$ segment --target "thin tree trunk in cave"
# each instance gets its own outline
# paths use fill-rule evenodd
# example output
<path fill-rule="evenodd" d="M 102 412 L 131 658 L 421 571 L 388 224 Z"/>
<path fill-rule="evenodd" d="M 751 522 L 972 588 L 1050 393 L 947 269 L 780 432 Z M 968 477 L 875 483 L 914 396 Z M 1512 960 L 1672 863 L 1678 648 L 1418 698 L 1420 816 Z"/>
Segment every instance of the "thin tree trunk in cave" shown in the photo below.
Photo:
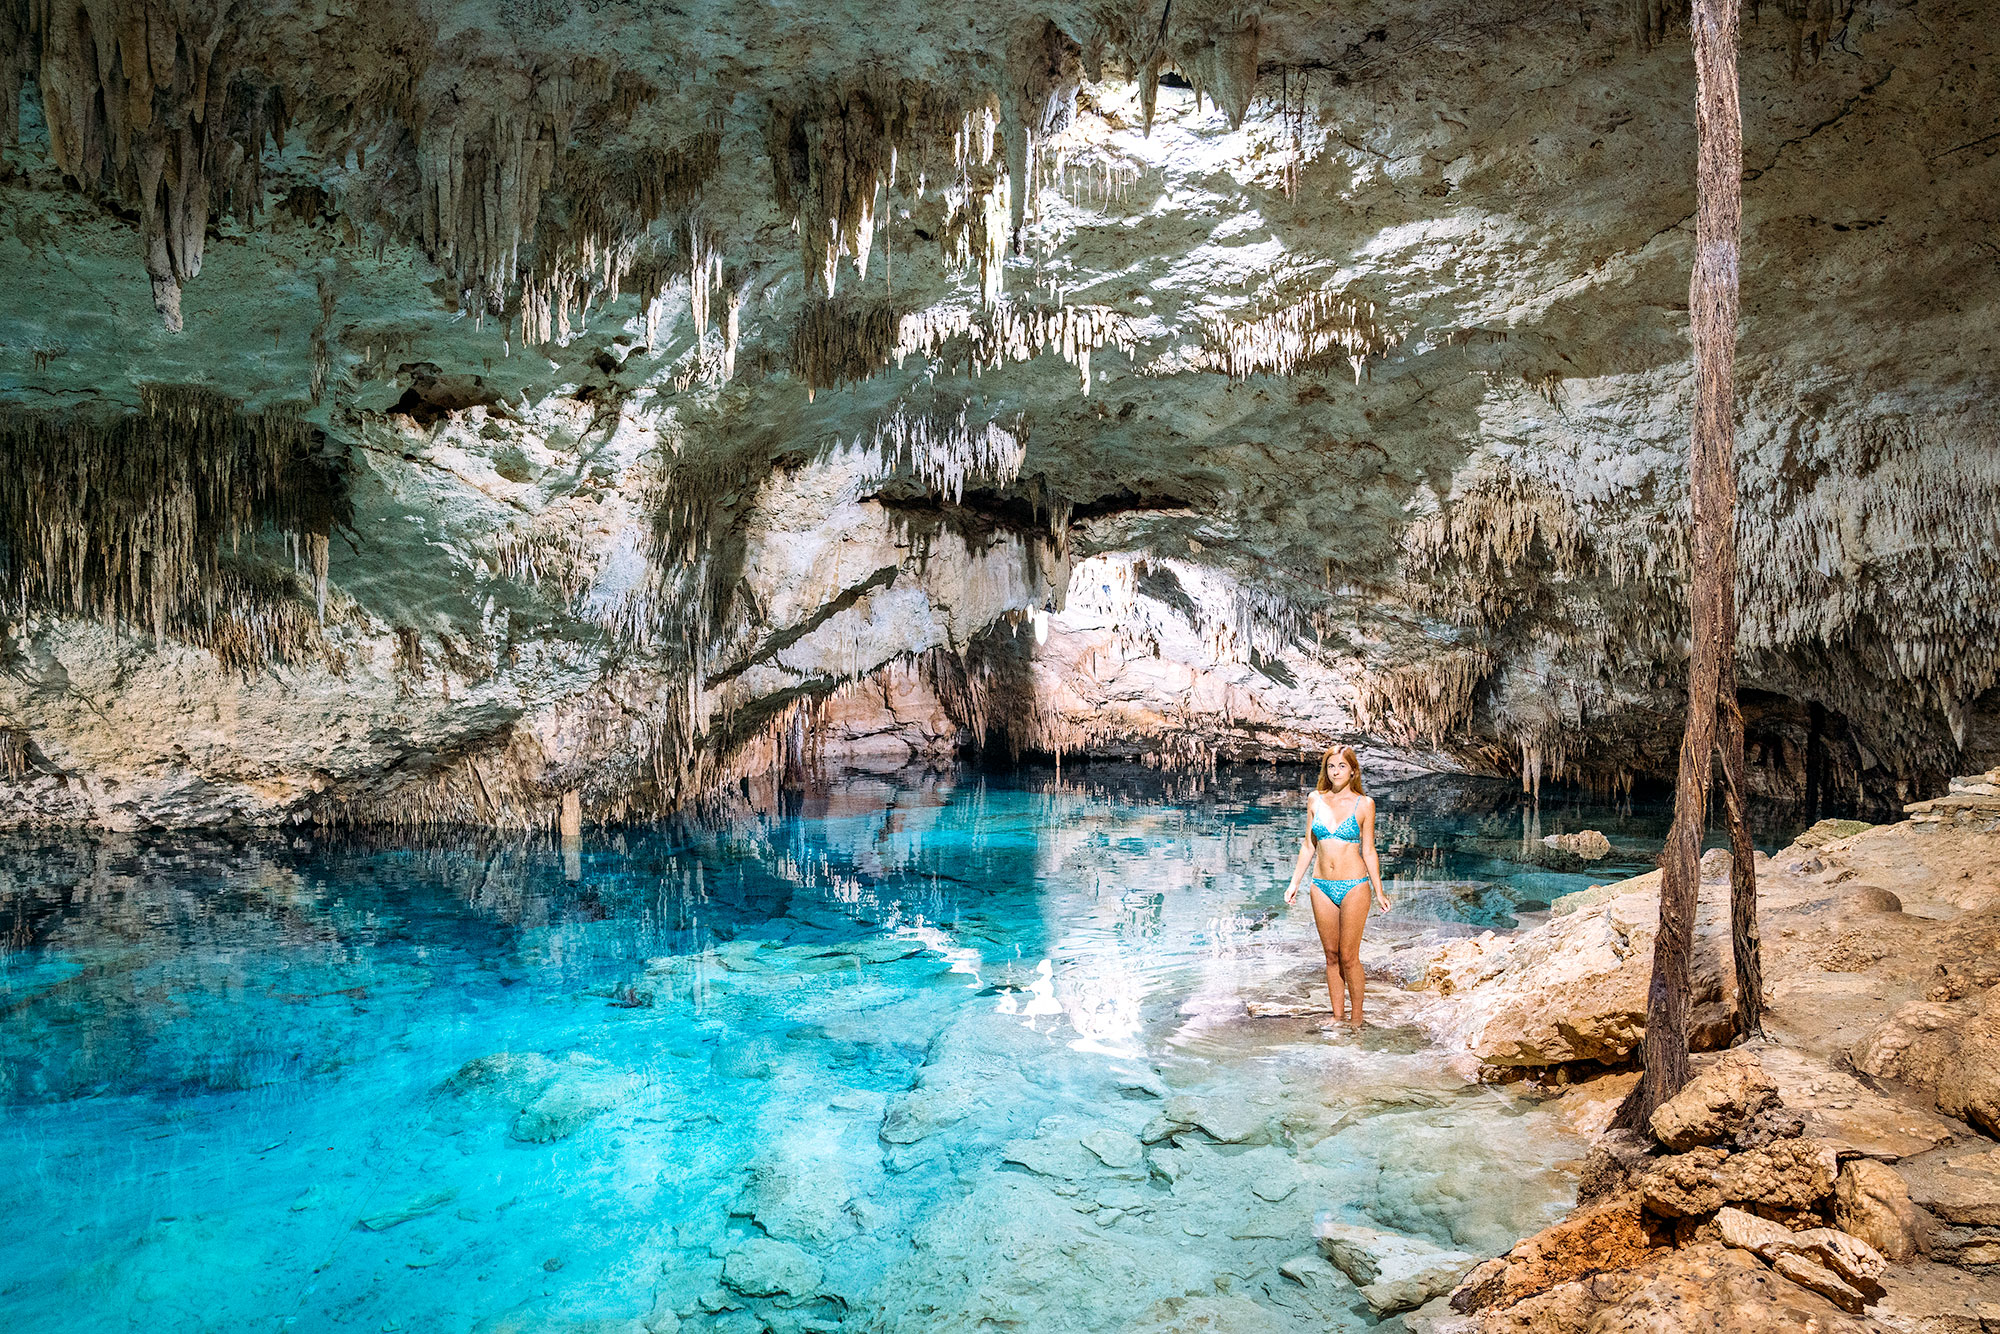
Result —
<path fill-rule="evenodd" d="M 1720 694 L 1727 663 L 1733 662 L 1734 588 L 1733 349 L 1737 323 L 1741 187 L 1741 125 L 1737 78 L 1738 0 L 1692 0 L 1691 29 L 1697 80 L 1698 191 L 1695 258 L 1690 290 L 1690 317 L 1696 386 L 1689 464 L 1693 558 L 1688 711 L 1679 758 L 1674 819 L 1664 848 L 1660 912 L 1642 1053 L 1643 1075 L 1632 1110 L 1641 1124 L 1689 1079 L 1688 998 L 1693 926 L 1699 886 L 1699 854 L 1705 825 Z"/>
<path fill-rule="evenodd" d="M 1725 777 L 1725 795 L 1732 850 L 1731 889 L 1731 937 L 1737 992 L 1732 1018 L 1733 1031 L 1738 1042 L 1762 1038 L 1761 952 L 1756 891 L 1755 847 L 1747 822 L 1747 780 L 1744 757 L 1744 725 L 1736 688 L 1737 671 L 1732 652 L 1725 664 L 1722 681 L 1718 746 Z M 1732 630 L 1727 642 L 1733 642 L 1734 597 L 1725 604 Z"/>
<path fill-rule="evenodd" d="M 1825 754 L 1824 739 L 1826 716 L 1823 706 L 1816 702 L 1809 705 L 1808 738 L 1806 756 L 1806 799 L 1808 820 L 1817 822 L 1821 817 L 1821 811 Z"/>

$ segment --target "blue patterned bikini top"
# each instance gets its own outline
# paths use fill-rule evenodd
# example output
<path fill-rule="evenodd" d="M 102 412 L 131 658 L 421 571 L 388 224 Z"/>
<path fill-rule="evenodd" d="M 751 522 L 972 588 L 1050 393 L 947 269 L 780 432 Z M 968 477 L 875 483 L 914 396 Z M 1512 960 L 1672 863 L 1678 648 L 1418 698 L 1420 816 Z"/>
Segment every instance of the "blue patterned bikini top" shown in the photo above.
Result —
<path fill-rule="evenodd" d="M 1319 819 L 1315 818 L 1311 826 L 1312 835 L 1315 840 L 1331 838 L 1338 841 L 1358 844 L 1361 840 L 1361 832 L 1354 810 L 1350 812 L 1337 828 L 1329 831 Z"/>

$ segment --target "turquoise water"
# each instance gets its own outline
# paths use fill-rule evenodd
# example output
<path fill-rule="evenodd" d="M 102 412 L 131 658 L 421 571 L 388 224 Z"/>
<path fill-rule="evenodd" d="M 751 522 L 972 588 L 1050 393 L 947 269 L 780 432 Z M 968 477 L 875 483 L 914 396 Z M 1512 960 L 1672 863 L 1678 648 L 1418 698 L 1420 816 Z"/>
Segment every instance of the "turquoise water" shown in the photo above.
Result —
<path fill-rule="evenodd" d="M 1362 1329 L 1366 1310 L 1343 1277 L 1279 1266 L 1307 1252 L 1320 1212 L 1477 1251 L 1499 1250 L 1567 1205 L 1576 1144 L 1551 1134 L 1509 1092 L 1461 1084 L 1379 991 L 1362 1039 L 1321 1034 L 1315 1018 L 1248 1019 L 1243 1005 L 1318 968 L 1307 914 L 1281 905 L 1303 807 L 1293 773 L 1236 775 L 1188 797 L 1144 771 L 1094 767 L 1069 783 L 961 772 L 898 784 L 865 780 L 697 835 L 603 834 L 566 853 L 555 841 L 6 837 L 0 843 L 0 1328 L 56 1331 L 644 1331 Z M 1370 928 L 1379 937 L 1503 925 L 1556 895 L 1641 868 L 1665 822 L 1580 804 L 1526 815 L 1504 787 L 1440 780 L 1381 790 L 1381 826 L 1395 914 Z M 1622 861 L 1566 873 L 1536 863 L 1539 834 L 1585 827 L 1610 833 Z"/>

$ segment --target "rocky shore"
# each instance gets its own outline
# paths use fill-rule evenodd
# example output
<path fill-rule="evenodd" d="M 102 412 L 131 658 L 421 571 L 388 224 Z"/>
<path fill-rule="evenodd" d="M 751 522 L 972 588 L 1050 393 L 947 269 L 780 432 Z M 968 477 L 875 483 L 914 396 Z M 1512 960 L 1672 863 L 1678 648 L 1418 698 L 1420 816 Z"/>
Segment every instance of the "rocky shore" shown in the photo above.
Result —
<path fill-rule="evenodd" d="M 1317 1241 L 1328 1266 L 1345 1273 L 1377 1316 L 1397 1316 L 1412 1334 L 1713 1329 L 1990 1334 L 2000 1326 L 2000 1050 L 2000 771 L 1953 782 L 1950 796 L 1908 807 L 1909 820 L 1881 826 L 1825 820 L 1758 867 L 1768 1041 L 1729 1050 L 1728 854 L 1708 854 L 1697 923 L 1696 1038 L 1696 1079 L 1640 1132 L 1607 1129 L 1634 1084 L 1659 894 L 1658 872 L 1558 900 L 1545 920 L 1462 939 L 1382 934 L 1368 960 L 1372 976 L 1402 989 L 1384 994 L 1384 1009 L 1430 1032 L 1465 1079 L 1525 1086 L 1557 1131 L 1593 1136 L 1572 1214 L 1489 1259 L 1443 1249 L 1391 1232 L 1322 1222 Z"/>

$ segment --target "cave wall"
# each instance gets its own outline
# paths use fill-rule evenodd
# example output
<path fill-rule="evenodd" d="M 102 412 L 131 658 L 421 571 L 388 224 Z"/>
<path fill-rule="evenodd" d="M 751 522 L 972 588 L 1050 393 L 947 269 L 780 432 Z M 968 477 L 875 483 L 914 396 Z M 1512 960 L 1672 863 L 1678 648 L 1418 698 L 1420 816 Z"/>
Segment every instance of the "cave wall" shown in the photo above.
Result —
<path fill-rule="evenodd" d="M 1686 291 L 1692 232 L 1692 67 L 1669 6 L 1442 3 L 883 5 L 861 20 L 718 3 L 591 17 L 547 4 L 280 3 L 251 12 L 102 0 L 69 28 L 44 9 L 3 11 L 15 58 L 0 85 L 0 460 L 18 478 L 36 440 L 174 435 L 191 393 L 242 422 L 295 421 L 336 478 L 311 522 L 272 499 L 199 506 L 85 500 L 53 529 L 18 496 L 0 533 L 0 822 L 109 824 L 390 820 L 542 825 L 571 790 L 593 820 L 637 817 L 807 762 L 933 760 L 958 748 L 1127 755 L 1187 769 L 1359 742 L 1375 763 L 1626 783 L 1672 772 L 1684 655 Z M 1994 428 L 2000 93 L 1991 24 L 1971 0 L 1859 0 L 1810 12 L 1769 6 L 1744 28 L 1746 229 L 1739 376 L 1741 654 L 1758 784 L 1800 796 L 1817 709 L 1827 790 L 1852 809 L 1927 795 L 1995 749 L 2000 648 L 2000 444 Z M 84 596 L 116 562 L 179 582 L 173 618 Z M 84 450 L 46 488 L 102 486 Z"/>

